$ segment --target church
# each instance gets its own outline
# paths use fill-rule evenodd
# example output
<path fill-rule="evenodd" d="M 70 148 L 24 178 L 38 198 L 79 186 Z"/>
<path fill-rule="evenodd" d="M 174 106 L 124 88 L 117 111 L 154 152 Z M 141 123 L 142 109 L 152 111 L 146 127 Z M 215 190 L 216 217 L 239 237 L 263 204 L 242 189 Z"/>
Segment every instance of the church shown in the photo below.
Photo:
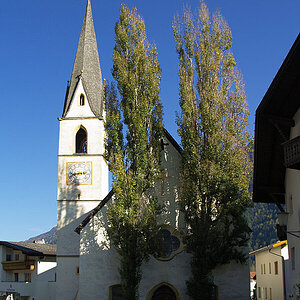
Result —
<path fill-rule="evenodd" d="M 106 214 L 113 192 L 109 190 L 109 174 L 107 162 L 104 157 L 105 145 L 105 118 L 102 77 L 96 38 L 92 15 L 91 2 L 87 0 L 86 8 L 71 79 L 66 92 L 62 115 L 59 119 L 58 186 L 57 199 L 57 242 L 55 280 L 51 287 L 55 292 L 45 294 L 45 299 L 69 300 L 84 299 L 118 300 L 122 298 L 119 271 L 119 258 L 117 252 L 111 245 L 106 233 L 107 219 Z M 181 232 L 185 229 L 184 219 L 178 205 L 179 181 L 178 175 L 180 171 L 181 148 L 168 132 L 164 129 L 163 146 L 161 157 L 161 167 L 164 177 L 156 183 L 155 192 L 158 200 L 166 205 L 166 210 L 158 219 L 167 242 L 163 257 L 153 257 L 142 265 L 142 277 L 139 288 L 139 299 L 152 300 L 188 300 L 186 293 L 186 282 L 190 276 L 190 255 L 186 253 Z M 216 288 L 216 299 L 249 300 L 249 267 L 232 262 L 214 269 L 214 276 Z"/>

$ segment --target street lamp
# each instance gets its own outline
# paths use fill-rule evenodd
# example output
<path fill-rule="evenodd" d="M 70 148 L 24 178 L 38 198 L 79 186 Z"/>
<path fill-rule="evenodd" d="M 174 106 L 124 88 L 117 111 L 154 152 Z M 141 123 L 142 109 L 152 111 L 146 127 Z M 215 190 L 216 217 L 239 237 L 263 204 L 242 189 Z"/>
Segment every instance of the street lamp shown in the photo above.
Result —
<path fill-rule="evenodd" d="M 278 224 L 276 225 L 277 229 L 277 235 L 280 241 L 288 239 L 287 238 L 287 234 L 290 234 L 295 237 L 300 238 L 300 235 L 294 233 L 299 233 L 300 231 L 287 231 L 287 226 L 289 213 L 287 212 L 282 211 L 277 213 L 278 220 Z"/>
<path fill-rule="evenodd" d="M 277 214 L 279 226 L 285 226 L 285 227 L 287 226 L 288 218 L 289 213 L 282 211 L 284 212 L 278 212 Z"/>

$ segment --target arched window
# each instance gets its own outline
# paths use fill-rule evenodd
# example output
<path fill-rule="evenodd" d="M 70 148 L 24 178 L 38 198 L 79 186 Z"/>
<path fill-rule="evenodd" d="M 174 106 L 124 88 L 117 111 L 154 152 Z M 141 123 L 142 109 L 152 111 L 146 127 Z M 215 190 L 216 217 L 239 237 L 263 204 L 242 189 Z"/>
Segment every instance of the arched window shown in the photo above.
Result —
<path fill-rule="evenodd" d="M 81 127 L 78 131 L 76 135 L 76 153 L 87 153 L 87 134 L 85 130 Z"/>
<path fill-rule="evenodd" d="M 169 286 L 164 284 L 157 288 L 158 289 L 154 292 L 152 297 L 151 300 L 177 300 L 176 294 L 175 293 Z"/>
<path fill-rule="evenodd" d="M 80 106 L 84 106 L 85 102 L 85 98 L 83 94 L 81 94 L 80 97 Z"/>

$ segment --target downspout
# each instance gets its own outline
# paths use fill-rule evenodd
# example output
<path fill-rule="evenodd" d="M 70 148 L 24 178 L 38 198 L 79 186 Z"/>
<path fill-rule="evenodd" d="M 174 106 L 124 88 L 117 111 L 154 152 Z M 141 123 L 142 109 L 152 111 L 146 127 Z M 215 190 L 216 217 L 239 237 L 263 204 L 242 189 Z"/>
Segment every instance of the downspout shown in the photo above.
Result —
<path fill-rule="evenodd" d="M 271 252 L 272 248 L 268 248 L 270 247 L 268 246 L 267 245 L 269 253 L 279 257 L 281 257 L 282 261 L 282 266 L 283 282 L 284 298 L 283 300 L 286 300 L 286 287 L 285 272 L 285 264 L 284 257 L 281 255 Z"/>

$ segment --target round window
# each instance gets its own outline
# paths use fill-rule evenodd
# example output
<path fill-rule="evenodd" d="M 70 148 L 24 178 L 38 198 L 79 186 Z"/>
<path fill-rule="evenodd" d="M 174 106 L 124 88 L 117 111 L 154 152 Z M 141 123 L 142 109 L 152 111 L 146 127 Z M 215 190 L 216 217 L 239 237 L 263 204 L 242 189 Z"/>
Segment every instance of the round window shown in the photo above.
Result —
<path fill-rule="evenodd" d="M 164 227 L 159 230 L 158 234 L 158 238 L 160 239 L 161 246 L 161 250 L 160 254 L 158 258 L 160 260 L 169 260 L 171 259 L 178 253 L 182 250 L 182 243 L 179 234 L 176 230 L 167 227 L 167 228 Z"/>

